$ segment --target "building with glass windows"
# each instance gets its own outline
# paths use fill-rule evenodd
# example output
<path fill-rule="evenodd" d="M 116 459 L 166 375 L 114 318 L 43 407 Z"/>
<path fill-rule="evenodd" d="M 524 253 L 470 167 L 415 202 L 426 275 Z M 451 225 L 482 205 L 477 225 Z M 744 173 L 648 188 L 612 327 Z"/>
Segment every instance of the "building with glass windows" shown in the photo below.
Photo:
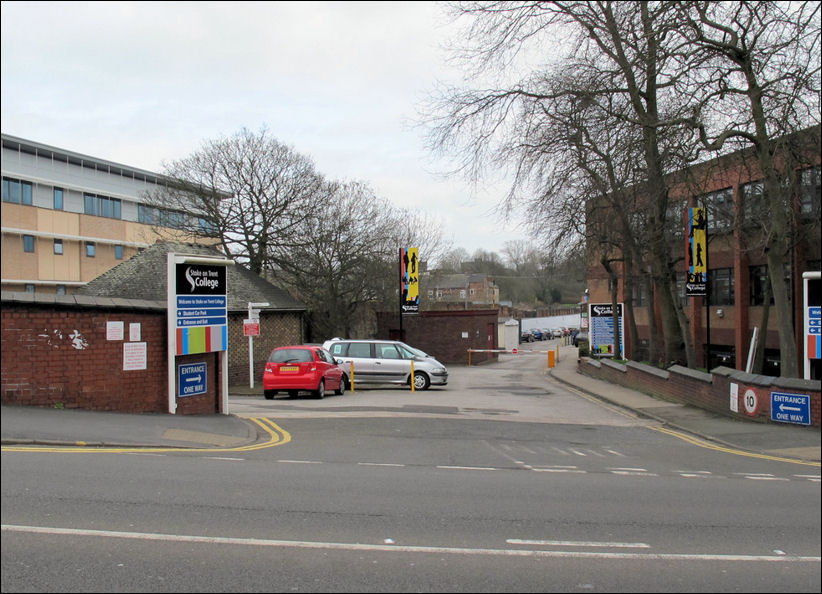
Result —
<path fill-rule="evenodd" d="M 147 193 L 166 183 L 162 175 L 8 135 L 2 133 L 2 291 L 68 294 L 160 239 L 198 241 L 182 231 L 182 222 L 190 213 L 162 211 L 147 204 Z"/>
<path fill-rule="evenodd" d="M 775 308 L 766 313 L 765 299 L 774 304 L 767 287 L 768 269 L 765 251 L 770 219 L 757 159 L 750 150 L 743 149 L 668 175 L 669 203 L 665 234 L 669 241 L 677 280 L 677 293 L 687 317 L 696 354 L 702 367 L 710 369 L 720 365 L 745 370 L 754 333 L 765 343 L 763 374 L 780 376 L 778 325 Z M 820 126 L 815 126 L 774 142 L 774 154 L 787 189 L 783 206 L 788 212 L 791 241 L 789 253 L 785 255 L 784 277 L 788 286 L 798 353 L 803 353 L 803 273 L 821 270 L 820 221 Z M 639 361 L 649 360 L 650 332 L 662 324 L 654 296 L 658 288 L 647 267 L 626 266 L 618 249 L 612 259 L 618 273 L 617 300 L 625 304 L 625 348 L 628 358 Z M 707 214 L 705 255 L 707 271 L 705 296 L 688 296 L 688 213 L 690 208 L 703 208 Z M 602 247 L 592 237 L 588 242 L 587 287 L 591 303 L 610 303 L 612 280 L 600 261 Z M 613 207 L 589 208 L 589 227 L 594 215 L 615 228 L 617 219 Z M 644 223 L 638 214 L 636 225 L 641 229 Z"/>

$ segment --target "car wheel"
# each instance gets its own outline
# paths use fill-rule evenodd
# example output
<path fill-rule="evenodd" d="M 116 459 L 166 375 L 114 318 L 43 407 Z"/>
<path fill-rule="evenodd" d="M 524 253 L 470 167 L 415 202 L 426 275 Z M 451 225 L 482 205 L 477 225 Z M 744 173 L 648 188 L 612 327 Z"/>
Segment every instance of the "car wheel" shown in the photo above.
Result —
<path fill-rule="evenodd" d="M 318 387 L 315 391 L 314 394 L 317 399 L 323 399 L 325 395 L 325 385 L 324 380 L 320 380 Z"/>
<path fill-rule="evenodd" d="M 290 390 L 288 393 L 290 398 L 296 398 L 298 394 L 298 391 L 296 390 Z"/>
<path fill-rule="evenodd" d="M 425 373 L 421 372 L 415 372 L 414 377 L 414 389 L 422 391 L 428 389 L 430 385 L 430 381 L 428 377 Z"/>
<path fill-rule="evenodd" d="M 341 396 L 345 394 L 346 386 L 346 381 L 344 375 L 340 380 L 340 384 L 338 389 L 336 391 L 335 389 L 335 394 Z"/>
<path fill-rule="evenodd" d="M 264 397 L 269 400 L 274 399 L 275 395 L 277 394 L 277 390 L 264 390 Z"/>

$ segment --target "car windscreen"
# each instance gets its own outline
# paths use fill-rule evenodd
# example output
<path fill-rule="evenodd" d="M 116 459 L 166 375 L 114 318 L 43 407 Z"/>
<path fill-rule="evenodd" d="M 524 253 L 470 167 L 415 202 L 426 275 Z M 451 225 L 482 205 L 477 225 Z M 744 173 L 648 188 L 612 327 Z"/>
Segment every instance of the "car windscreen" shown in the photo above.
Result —
<path fill-rule="evenodd" d="M 313 361 L 313 355 L 311 349 L 280 349 L 272 352 L 269 358 L 269 362 L 283 363 L 302 362 L 309 362 Z"/>

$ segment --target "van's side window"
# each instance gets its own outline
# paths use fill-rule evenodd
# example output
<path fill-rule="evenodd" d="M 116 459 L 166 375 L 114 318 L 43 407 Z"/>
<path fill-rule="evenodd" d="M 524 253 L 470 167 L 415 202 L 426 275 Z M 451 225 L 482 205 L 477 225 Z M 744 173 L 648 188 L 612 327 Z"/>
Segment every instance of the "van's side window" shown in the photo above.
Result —
<path fill-rule="evenodd" d="M 349 357 L 364 358 L 371 358 L 371 345 L 368 343 L 349 343 L 348 354 Z"/>
<path fill-rule="evenodd" d="M 376 358 L 389 359 L 401 359 L 400 355 L 395 345 L 391 344 L 378 344 L 377 347 L 378 353 Z"/>
<path fill-rule="evenodd" d="M 347 345 L 346 343 L 335 343 L 330 346 L 330 352 L 335 356 L 345 356 L 345 353 Z"/>

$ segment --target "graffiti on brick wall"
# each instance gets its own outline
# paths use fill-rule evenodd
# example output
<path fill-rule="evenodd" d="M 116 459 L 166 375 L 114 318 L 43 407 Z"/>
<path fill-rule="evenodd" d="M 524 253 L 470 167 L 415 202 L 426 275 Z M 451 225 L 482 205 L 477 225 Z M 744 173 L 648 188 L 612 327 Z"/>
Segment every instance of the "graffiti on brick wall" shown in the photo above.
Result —
<path fill-rule="evenodd" d="M 88 348 L 88 342 L 79 330 L 75 329 L 71 332 L 67 334 L 58 329 L 51 330 L 45 329 L 42 333 L 37 336 L 45 339 L 48 345 L 57 348 L 67 343 L 77 350 L 82 350 Z"/>

